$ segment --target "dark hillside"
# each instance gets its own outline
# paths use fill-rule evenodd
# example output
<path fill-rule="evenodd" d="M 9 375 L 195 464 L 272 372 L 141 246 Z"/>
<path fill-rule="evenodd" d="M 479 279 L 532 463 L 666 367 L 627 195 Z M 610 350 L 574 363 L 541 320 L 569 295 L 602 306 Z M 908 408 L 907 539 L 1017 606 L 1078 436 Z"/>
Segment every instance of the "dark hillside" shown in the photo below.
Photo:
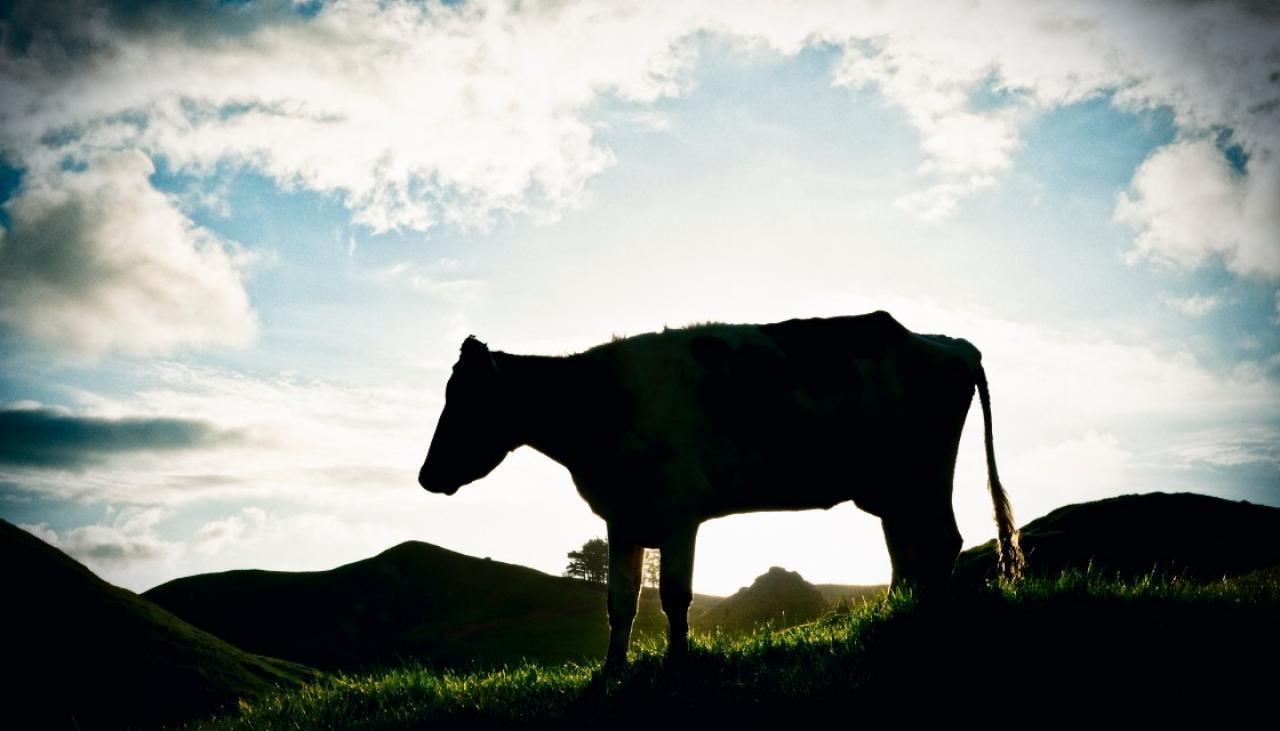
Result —
<path fill-rule="evenodd" d="M 1028 562 L 1028 570 L 1038 575 L 1054 575 L 1068 568 L 1085 569 L 1092 563 L 1094 570 L 1130 578 L 1158 571 L 1192 580 L 1215 580 L 1280 564 L 1280 509 L 1189 493 L 1153 493 L 1127 496 L 1065 506 L 1027 524 L 1022 530 L 1022 546 Z M 961 583 L 975 583 L 995 574 L 994 541 L 962 552 L 954 574 Z"/>
<path fill-rule="evenodd" d="M 426 543 L 410 541 L 365 560 L 319 572 L 234 571 L 186 577 L 149 590 L 146 596 L 196 625 L 256 651 L 327 668 L 349 669 L 413 658 L 443 667 L 492 666 L 527 658 L 550 662 L 601 657 L 607 644 L 606 586 L 547 574 L 534 569 L 460 554 Z M 655 597 L 645 591 L 636 632 L 664 632 L 666 624 Z M 716 598 L 698 596 L 695 612 L 714 602 Z"/>
<path fill-rule="evenodd" d="M 144 726 L 190 718 L 234 704 L 238 698 L 258 696 L 278 686 L 289 686 L 318 675 L 308 668 L 247 653 L 187 623 L 142 597 L 104 582 L 69 556 L 13 525 L 0 520 L 0 544 L 4 560 L 0 571 L 6 591 L 0 616 L 5 635 L 4 650 L 6 726 L 10 728 L 82 729 L 123 725 Z"/>

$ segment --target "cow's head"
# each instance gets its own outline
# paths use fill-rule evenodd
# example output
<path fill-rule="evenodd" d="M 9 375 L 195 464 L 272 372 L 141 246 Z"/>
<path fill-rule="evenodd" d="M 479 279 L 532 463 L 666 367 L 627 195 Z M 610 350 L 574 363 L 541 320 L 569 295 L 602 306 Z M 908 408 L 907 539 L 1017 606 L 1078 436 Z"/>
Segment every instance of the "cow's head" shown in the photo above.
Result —
<path fill-rule="evenodd" d="M 419 476 L 419 485 L 431 492 L 452 495 L 462 486 L 485 476 L 496 467 L 515 446 L 507 433 L 500 394 L 499 375 L 495 361 L 487 346 L 473 336 L 469 336 L 461 345 L 461 353 L 446 387 L 446 402 Z"/>

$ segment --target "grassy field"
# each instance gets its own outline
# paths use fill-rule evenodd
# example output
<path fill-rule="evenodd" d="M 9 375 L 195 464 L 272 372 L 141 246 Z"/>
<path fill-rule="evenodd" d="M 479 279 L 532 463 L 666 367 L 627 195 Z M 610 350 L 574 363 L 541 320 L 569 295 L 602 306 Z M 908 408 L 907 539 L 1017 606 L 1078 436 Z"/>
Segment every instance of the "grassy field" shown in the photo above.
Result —
<path fill-rule="evenodd" d="M 923 720 L 941 712 L 954 717 L 1049 722 L 1072 718 L 1111 722 L 1237 718 L 1256 709 L 1271 711 L 1280 649 L 1280 581 L 1274 571 L 1240 582 L 1193 583 L 1159 576 L 1120 581 L 1094 572 L 1067 571 L 1055 579 L 1032 579 L 1015 586 L 989 586 L 938 604 L 922 605 L 909 596 L 896 595 L 781 632 L 767 627 L 747 636 L 703 635 L 696 637 L 688 661 L 678 666 L 665 666 L 663 647 L 644 643 L 634 650 L 630 667 L 617 677 L 603 679 L 595 665 L 516 664 L 500 670 L 468 673 L 408 665 L 363 675 L 337 675 L 297 690 L 281 691 L 241 705 L 237 712 L 191 725 L 189 730 L 270 729 L 404 729 L 454 727 L 638 727 L 671 722 L 734 724 L 849 721 L 872 718 Z"/>

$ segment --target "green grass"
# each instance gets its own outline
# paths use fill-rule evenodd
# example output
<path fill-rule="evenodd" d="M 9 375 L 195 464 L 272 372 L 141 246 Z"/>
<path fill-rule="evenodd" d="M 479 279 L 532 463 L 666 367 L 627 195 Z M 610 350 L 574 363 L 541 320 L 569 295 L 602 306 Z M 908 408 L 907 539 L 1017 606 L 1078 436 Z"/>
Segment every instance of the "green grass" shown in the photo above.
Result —
<path fill-rule="evenodd" d="M 1231 581 L 1196 583 L 1156 575 L 1123 582 L 1092 572 L 1068 571 L 1055 578 L 985 588 L 938 604 L 922 604 L 901 593 L 780 632 L 766 627 L 744 637 L 716 633 L 695 636 L 687 663 L 667 668 L 662 644 L 650 640 L 634 643 L 630 667 L 606 681 L 595 666 L 520 664 L 488 672 L 435 671 L 415 664 L 359 676 L 337 675 L 299 690 L 277 692 L 240 706 L 238 712 L 191 725 L 189 729 L 403 729 L 469 726 L 526 727 L 660 724 L 673 717 L 699 723 L 746 723 L 825 718 L 830 714 L 911 715 L 923 699 L 976 713 L 993 703 L 1022 713 L 1053 706 L 1068 715 L 1085 701 L 1109 704 L 1111 717 L 1124 717 L 1126 707 L 1147 721 L 1162 714 L 1142 699 L 1156 693 L 1194 708 L 1208 708 L 1228 697 L 1236 710 L 1264 703 L 1275 678 L 1250 666 L 1273 667 L 1280 647 L 1280 581 L 1274 574 L 1243 584 Z"/>

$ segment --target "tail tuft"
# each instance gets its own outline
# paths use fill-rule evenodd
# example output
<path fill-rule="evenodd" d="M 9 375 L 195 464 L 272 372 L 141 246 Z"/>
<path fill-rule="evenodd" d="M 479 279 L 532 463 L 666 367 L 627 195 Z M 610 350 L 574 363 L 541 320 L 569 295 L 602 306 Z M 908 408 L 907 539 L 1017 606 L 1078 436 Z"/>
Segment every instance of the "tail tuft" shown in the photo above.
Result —
<path fill-rule="evenodd" d="M 977 371 L 976 383 L 982 409 L 984 422 L 985 446 L 990 492 L 993 504 L 994 517 L 997 527 L 997 545 L 999 569 L 1003 578 L 1009 581 L 1017 581 L 1023 576 L 1026 564 L 1019 542 L 1019 536 L 1009 499 L 1000 481 L 995 461 L 990 400 L 985 372 L 979 364 Z"/>

